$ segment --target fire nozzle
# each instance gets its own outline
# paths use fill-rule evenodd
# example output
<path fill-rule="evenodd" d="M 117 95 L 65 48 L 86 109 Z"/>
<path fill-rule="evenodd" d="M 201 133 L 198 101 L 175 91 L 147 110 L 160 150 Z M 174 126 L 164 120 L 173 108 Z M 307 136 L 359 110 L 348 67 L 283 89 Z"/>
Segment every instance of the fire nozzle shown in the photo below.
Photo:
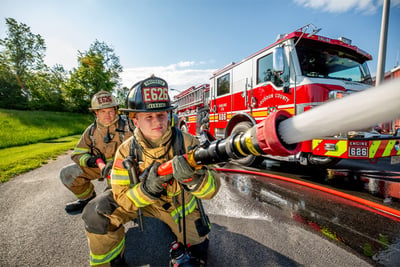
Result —
<path fill-rule="evenodd" d="M 283 121 L 291 117 L 291 116 L 287 111 L 280 110 L 269 115 L 265 120 L 253 127 L 256 127 L 257 138 L 256 139 L 258 146 L 262 149 L 264 154 L 279 156 L 285 156 L 294 155 L 299 152 L 301 147 L 301 143 L 288 144 L 282 140 L 282 139 L 279 135 L 278 129 L 278 125 Z M 251 139 L 254 140 L 254 138 Z"/>
<path fill-rule="evenodd" d="M 300 150 L 301 143 L 287 144 L 280 138 L 277 130 L 279 123 L 291 117 L 288 112 L 281 110 L 268 115 L 265 120 L 242 133 L 233 134 L 225 139 L 215 140 L 209 140 L 212 136 L 209 132 L 205 131 L 201 133 L 207 135 L 208 142 L 184 155 L 193 169 L 200 165 L 215 164 L 229 161 L 231 159 L 239 159 L 251 155 L 259 156 L 268 154 L 278 156 L 287 156 L 297 154 Z M 158 175 L 165 175 L 173 173 L 171 160 L 159 166 L 158 171 Z"/>

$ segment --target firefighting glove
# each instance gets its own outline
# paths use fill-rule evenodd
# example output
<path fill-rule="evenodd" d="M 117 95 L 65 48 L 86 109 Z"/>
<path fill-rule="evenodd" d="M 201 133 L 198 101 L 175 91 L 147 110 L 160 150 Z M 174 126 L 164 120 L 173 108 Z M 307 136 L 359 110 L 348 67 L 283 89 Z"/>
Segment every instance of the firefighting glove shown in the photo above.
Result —
<path fill-rule="evenodd" d="M 103 169 L 101 171 L 101 175 L 103 178 L 107 178 L 109 174 L 110 176 L 113 164 L 113 161 L 108 161 L 110 162 L 107 162 Z"/>
<path fill-rule="evenodd" d="M 87 167 L 93 168 L 97 168 L 98 166 L 96 162 L 97 159 L 102 157 L 98 156 L 100 155 L 91 155 L 88 159 L 87 157 L 86 163 Z"/>
<path fill-rule="evenodd" d="M 172 175 L 159 176 L 157 172 L 158 168 L 161 164 L 158 162 L 154 162 L 153 164 L 148 167 L 150 169 L 147 177 L 145 177 L 140 186 L 143 193 L 144 193 L 149 197 L 153 199 L 157 199 L 161 197 L 162 192 L 164 191 L 168 181 L 172 179 Z"/>
<path fill-rule="evenodd" d="M 202 169 L 195 170 L 190 166 L 185 157 L 181 156 L 175 156 L 172 160 L 173 176 L 178 182 L 192 190 L 203 181 L 204 178 L 207 170 L 205 167 L 201 168 Z"/>

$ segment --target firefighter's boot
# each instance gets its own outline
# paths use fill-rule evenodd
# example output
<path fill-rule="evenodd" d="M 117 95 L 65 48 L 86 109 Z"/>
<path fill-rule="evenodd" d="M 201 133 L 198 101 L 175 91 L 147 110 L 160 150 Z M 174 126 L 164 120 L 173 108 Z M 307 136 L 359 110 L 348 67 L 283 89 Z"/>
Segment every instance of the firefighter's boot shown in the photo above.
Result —
<path fill-rule="evenodd" d="M 209 240 L 207 237 L 202 243 L 189 247 L 189 251 L 191 255 L 191 259 L 190 260 L 191 266 L 199 267 L 203 267 L 207 265 L 208 252 Z"/>
<path fill-rule="evenodd" d="M 112 260 L 111 259 L 110 266 L 113 267 L 129 267 L 128 263 L 125 260 L 124 253 L 125 247 L 124 247 L 118 256 Z"/>
<path fill-rule="evenodd" d="M 129 266 L 125 260 L 123 256 L 124 255 L 120 255 L 114 259 L 110 262 L 111 267 L 127 267 Z"/>
<path fill-rule="evenodd" d="M 84 200 L 79 199 L 73 202 L 68 203 L 65 208 L 66 212 L 69 214 L 73 215 L 82 213 L 82 212 L 84 208 L 89 202 L 91 200 L 94 198 L 95 198 L 96 194 L 97 193 L 93 192 L 92 196 Z"/>

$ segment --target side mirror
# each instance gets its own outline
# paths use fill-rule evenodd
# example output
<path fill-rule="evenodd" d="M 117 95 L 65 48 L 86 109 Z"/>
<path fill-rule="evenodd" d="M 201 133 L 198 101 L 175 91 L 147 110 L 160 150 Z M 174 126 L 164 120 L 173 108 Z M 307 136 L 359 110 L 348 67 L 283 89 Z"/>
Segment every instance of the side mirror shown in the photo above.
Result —
<path fill-rule="evenodd" d="M 274 73 L 282 73 L 284 69 L 283 52 L 283 48 L 278 46 L 279 47 L 275 47 L 273 51 L 273 69 Z"/>

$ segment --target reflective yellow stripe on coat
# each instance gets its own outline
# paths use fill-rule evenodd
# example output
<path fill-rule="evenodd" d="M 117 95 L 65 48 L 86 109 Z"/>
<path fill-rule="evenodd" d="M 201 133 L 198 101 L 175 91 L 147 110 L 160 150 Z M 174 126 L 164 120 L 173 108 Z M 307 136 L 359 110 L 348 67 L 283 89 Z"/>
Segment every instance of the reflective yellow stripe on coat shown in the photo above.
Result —
<path fill-rule="evenodd" d="M 90 265 L 93 266 L 104 264 L 109 262 L 115 258 L 120 254 L 124 247 L 125 241 L 125 236 L 118 245 L 112 250 L 108 253 L 101 255 L 96 255 L 91 252 L 90 253 Z"/>
<path fill-rule="evenodd" d="M 195 210 L 196 206 L 196 201 L 195 197 L 192 197 L 192 198 L 189 202 L 185 204 L 185 216 L 191 213 Z M 176 223 L 179 223 L 179 219 L 183 216 L 182 210 L 182 206 L 179 207 L 171 212 L 170 214 Z"/>
<path fill-rule="evenodd" d="M 144 207 L 146 206 L 154 203 L 154 200 L 153 200 L 149 198 L 144 194 L 142 192 L 140 188 L 140 184 L 141 183 L 137 184 L 126 193 L 127 197 L 133 202 L 136 207 L 141 208 L 139 207 Z"/>
<path fill-rule="evenodd" d="M 214 178 L 211 172 L 209 170 L 206 183 L 201 186 L 199 190 L 191 192 L 193 195 L 199 198 L 203 198 L 210 194 L 214 193 L 216 189 L 214 181 Z"/>
<path fill-rule="evenodd" d="M 89 148 L 75 147 L 75 148 L 72 154 L 75 155 L 80 154 L 84 154 L 89 153 Z"/>
<path fill-rule="evenodd" d="M 111 173 L 111 184 L 125 186 L 130 184 L 130 182 L 128 170 L 126 170 L 123 166 L 123 160 L 121 159 L 116 159 L 114 163 L 113 169 Z"/>
<path fill-rule="evenodd" d="M 88 148 L 76 147 L 75 148 L 72 154 L 73 155 L 82 155 L 79 159 L 79 164 L 84 167 L 87 167 L 86 162 L 87 158 L 88 158 L 91 156 L 87 153 L 89 153 L 89 149 Z"/>
<path fill-rule="evenodd" d="M 120 185 L 125 186 L 130 184 L 129 174 L 127 170 L 124 169 L 114 168 L 111 173 L 111 184 Z"/>
<path fill-rule="evenodd" d="M 89 193 L 93 190 L 94 185 L 91 183 L 90 182 L 88 189 L 86 189 L 83 193 L 79 194 L 75 194 L 75 196 L 79 199 L 84 199 L 89 197 Z"/>

